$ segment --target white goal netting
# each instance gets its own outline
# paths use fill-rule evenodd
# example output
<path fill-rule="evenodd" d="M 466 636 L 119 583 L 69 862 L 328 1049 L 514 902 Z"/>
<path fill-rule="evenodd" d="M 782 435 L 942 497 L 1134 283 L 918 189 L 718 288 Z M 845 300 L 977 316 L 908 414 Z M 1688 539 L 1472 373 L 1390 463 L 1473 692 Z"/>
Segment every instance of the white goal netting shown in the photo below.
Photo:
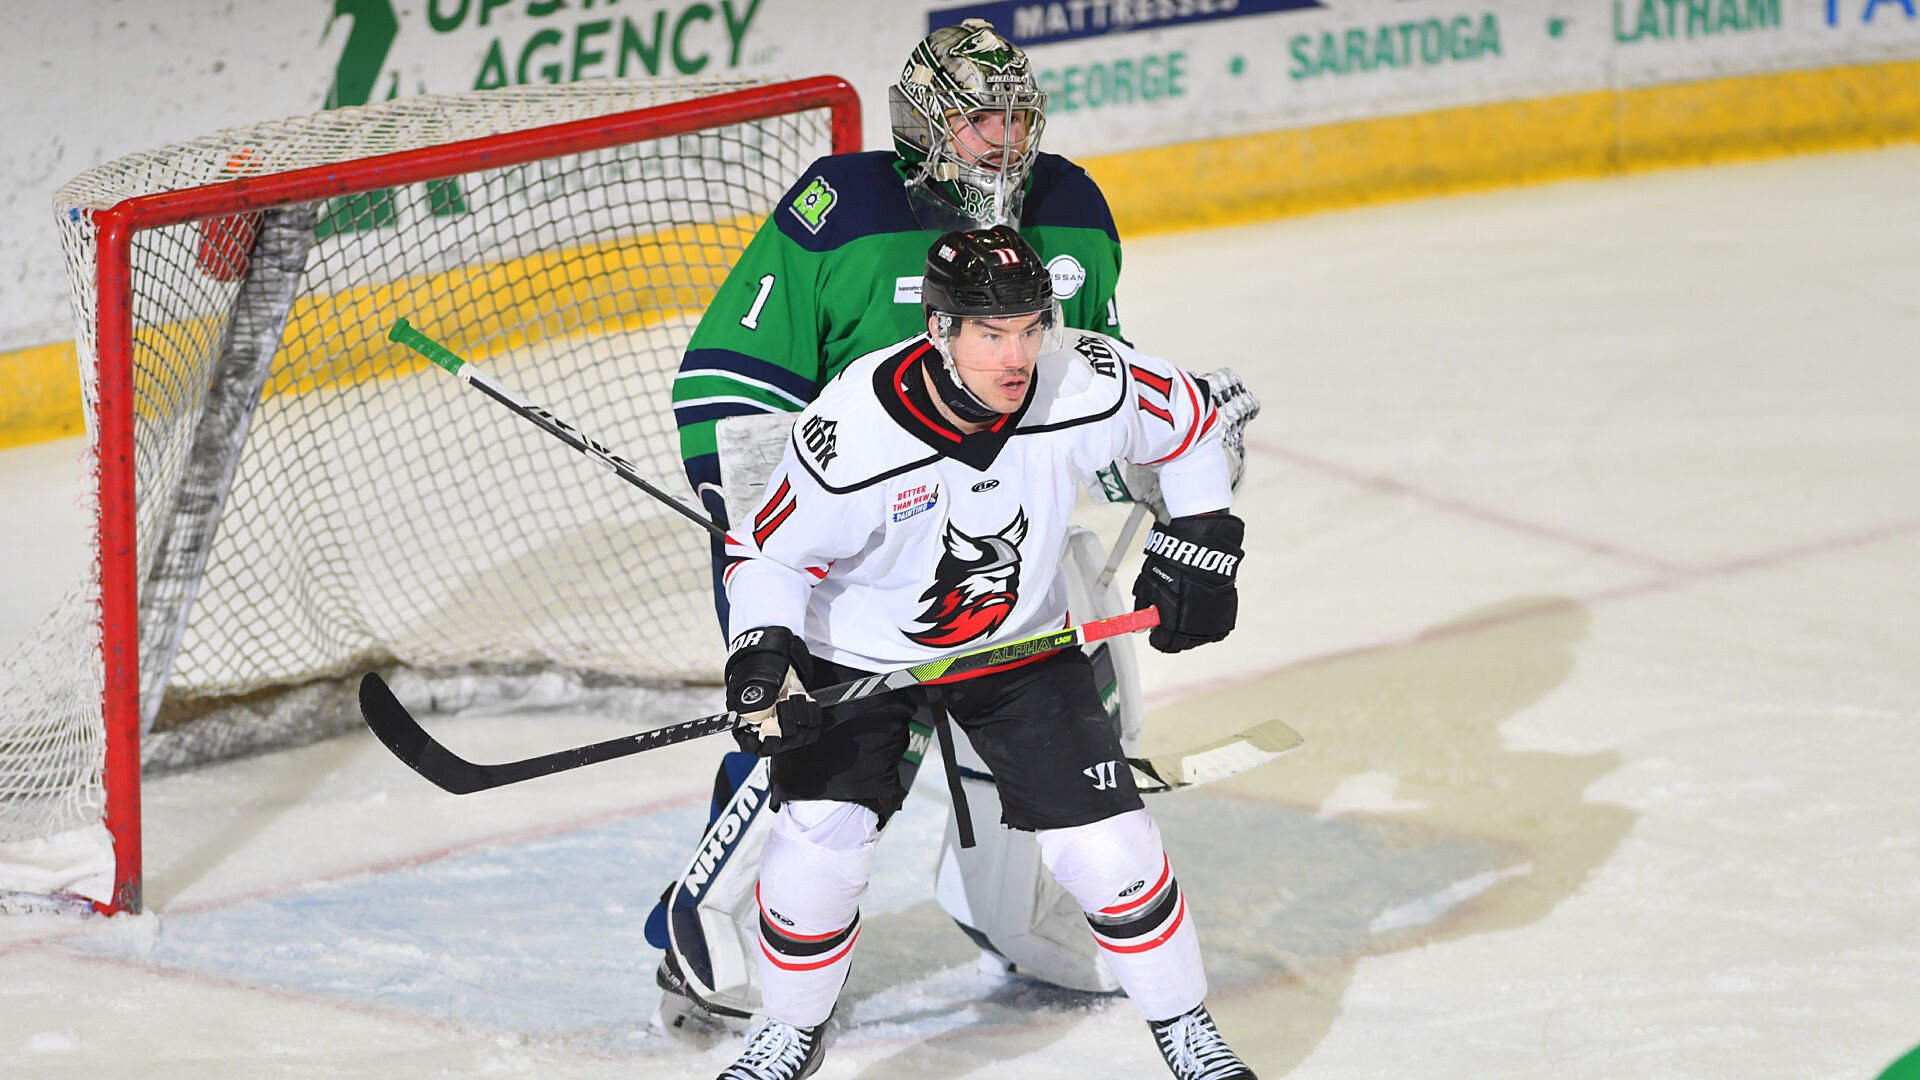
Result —
<path fill-rule="evenodd" d="M 364 175 L 352 194 L 226 214 L 134 234 L 131 256 L 133 459 L 137 513 L 138 633 L 103 618 L 99 567 L 0 669 L 0 887 L 48 891 L 39 872 L 8 877 L 8 865 L 42 860 L 52 839 L 99 832 L 103 806 L 102 647 L 138 647 L 143 760 L 152 769 L 312 739 L 356 724 L 351 681 L 366 670 L 406 671 L 431 680 L 441 696 L 568 690 L 591 696 L 716 677 L 721 642 L 712 611 L 706 534 L 524 421 L 384 337 L 401 317 L 629 460 L 667 491 L 684 489 L 668 395 L 691 325 L 745 242 L 807 160 L 831 151 L 826 109 L 732 122 L 686 134 L 491 168 L 470 164 L 433 181 L 385 188 L 365 159 L 701 98 L 751 85 L 739 82 L 634 80 L 414 98 L 236 129 L 122 159 L 84 173 L 58 192 L 92 440 L 98 383 L 95 212 L 129 198 L 327 165 Z"/>

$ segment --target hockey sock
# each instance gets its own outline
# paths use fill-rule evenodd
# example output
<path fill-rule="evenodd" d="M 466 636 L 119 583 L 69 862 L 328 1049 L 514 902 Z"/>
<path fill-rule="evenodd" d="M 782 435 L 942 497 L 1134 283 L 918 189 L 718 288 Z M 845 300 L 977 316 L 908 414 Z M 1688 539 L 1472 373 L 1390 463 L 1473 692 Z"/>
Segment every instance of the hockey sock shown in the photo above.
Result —
<path fill-rule="evenodd" d="M 1162 845 L 1157 826 L 1144 810 L 1135 810 L 1083 826 L 1039 832 L 1043 860 L 1060 884 L 1077 899 L 1115 978 L 1149 1021 L 1175 1017 L 1200 1004 L 1207 991 L 1197 931 Z"/>
<path fill-rule="evenodd" d="M 760 913 L 760 972 L 763 1004 L 769 1017 L 802 1028 L 816 1027 L 828 1018 L 848 973 L 859 928 L 858 907 L 868 885 L 878 833 L 878 817 L 872 810 L 852 804 L 827 801 L 800 801 L 783 804 L 775 818 L 762 861 L 758 894 Z"/>

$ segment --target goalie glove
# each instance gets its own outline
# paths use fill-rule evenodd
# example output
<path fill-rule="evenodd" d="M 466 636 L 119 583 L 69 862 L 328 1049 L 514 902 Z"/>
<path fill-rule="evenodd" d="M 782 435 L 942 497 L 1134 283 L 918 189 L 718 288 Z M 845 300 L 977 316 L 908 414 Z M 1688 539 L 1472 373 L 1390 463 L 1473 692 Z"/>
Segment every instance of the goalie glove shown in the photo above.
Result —
<path fill-rule="evenodd" d="M 1156 606 L 1161 622 L 1149 633 L 1149 643 L 1160 652 L 1171 653 L 1224 639 L 1234 627 L 1237 617 L 1236 575 L 1242 557 L 1243 521 L 1229 512 L 1178 517 L 1151 529 L 1144 548 L 1146 559 L 1134 586 L 1135 607 Z"/>
<path fill-rule="evenodd" d="M 1232 369 L 1224 367 L 1195 377 L 1218 412 L 1222 447 L 1229 466 L 1231 487 L 1237 491 L 1245 471 L 1245 428 L 1260 412 L 1260 401 Z M 1109 503 L 1132 502 L 1146 505 L 1159 520 L 1169 517 L 1159 486 L 1157 468 L 1116 461 L 1095 472 L 1086 483 L 1092 497 Z"/>
<path fill-rule="evenodd" d="M 735 637 L 725 669 L 726 700 L 728 709 L 738 714 L 742 722 L 732 733 L 744 751 L 765 757 L 801 747 L 817 739 L 823 727 L 822 708 L 802 687 L 811 674 L 811 657 L 803 643 L 785 626 L 766 626 L 748 630 Z"/>

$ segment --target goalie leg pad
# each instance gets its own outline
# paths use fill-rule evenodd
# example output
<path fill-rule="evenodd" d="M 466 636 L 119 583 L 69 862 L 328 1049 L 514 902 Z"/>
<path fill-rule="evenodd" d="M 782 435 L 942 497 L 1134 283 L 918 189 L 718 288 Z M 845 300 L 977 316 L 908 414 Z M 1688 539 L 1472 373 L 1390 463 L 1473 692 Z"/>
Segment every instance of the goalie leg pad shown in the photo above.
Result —
<path fill-rule="evenodd" d="M 847 975 L 859 929 L 858 908 L 869 882 L 879 830 L 878 816 L 868 808 L 849 803 L 811 800 L 785 803 L 777 814 L 762 859 L 758 893 L 760 930 L 759 967 L 764 1005 L 768 1016 L 798 1027 L 813 1027 L 827 1020 Z"/>
<path fill-rule="evenodd" d="M 721 777 L 716 780 L 714 817 L 685 870 L 663 898 L 659 924 L 676 970 L 690 992 L 703 1004 L 748 1014 L 758 1008 L 754 889 L 758 863 L 775 815 L 767 809 L 770 784 L 768 762 L 734 753 L 723 763 Z M 650 941 L 655 927 L 650 916 Z"/>
<path fill-rule="evenodd" d="M 956 827 L 950 817 L 943 841 L 934 890 L 942 907 L 978 945 L 1011 964 L 1019 975 L 1086 992 L 1111 992 L 1120 988 L 1087 932 L 1080 906 L 1043 867 L 1035 833 L 988 825 L 977 832 L 975 847 L 961 849 Z M 996 785 L 969 766 L 970 745 L 961 741 L 961 761 L 966 798 L 978 822 L 996 821 L 1001 812 Z"/>
<path fill-rule="evenodd" d="M 1103 704 L 1114 718 L 1125 754 L 1137 756 L 1144 725 L 1144 712 L 1139 685 L 1139 667 L 1133 635 L 1120 635 L 1086 646 Z M 1075 525 L 1069 528 L 1064 576 L 1067 582 L 1069 609 L 1082 621 L 1121 615 L 1133 609 L 1115 581 L 1101 582 L 1107 555 L 1099 535 Z"/>
<path fill-rule="evenodd" d="M 720 475 L 720 490 L 729 521 L 748 521 L 762 500 L 768 479 L 782 458 L 798 412 L 748 414 L 721 418 L 715 426 L 717 465 Z"/>
<path fill-rule="evenodd" d="M 1165 854 L 1156 824 L 1144 810 L 1135 810 L 1083 826 L 1043 831 L 1038 835 L 1043 858 L 1059 883 L 1079 901 L 1094 940 L 1121 986 L 1149 1021 L 1177 1016 L 1202 1003 L 1207 987 L 1195 923 Z"/>

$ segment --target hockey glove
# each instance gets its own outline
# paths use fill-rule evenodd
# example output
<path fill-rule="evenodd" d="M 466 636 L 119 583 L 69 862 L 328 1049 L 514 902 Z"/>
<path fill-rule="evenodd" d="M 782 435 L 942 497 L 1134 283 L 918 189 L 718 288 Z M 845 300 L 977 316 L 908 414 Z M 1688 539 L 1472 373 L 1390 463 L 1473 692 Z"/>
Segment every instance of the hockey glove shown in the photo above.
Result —
<path fill-rule="evenodd" d="M 811 677 L 811 658 L 803 643 L 785 626 L 766 626 L 745 631 L 733 641 L 725 670 L 727 708 L 740 715 L 742 723 L 732 731 L 743 751 L 766 757 L 814 742 L 824 726 L 820 705 L 807 694 L 802 684 Z"/>
<path fill-rule="evenodd" d="M 1144 565 L 1133 587 L 1135 607 L 1157 606 L 1161 622 L 1149 633 L 1149 643 L 1160 652 L 1171 653 L 1224 639 L 1234 627 L 1237 616 L 1236 573 L 1243 554 L 1244 522 L 1236 516 L 1225 512 L 1178 517 L 1152 528 L 1146 541 Z"/>

